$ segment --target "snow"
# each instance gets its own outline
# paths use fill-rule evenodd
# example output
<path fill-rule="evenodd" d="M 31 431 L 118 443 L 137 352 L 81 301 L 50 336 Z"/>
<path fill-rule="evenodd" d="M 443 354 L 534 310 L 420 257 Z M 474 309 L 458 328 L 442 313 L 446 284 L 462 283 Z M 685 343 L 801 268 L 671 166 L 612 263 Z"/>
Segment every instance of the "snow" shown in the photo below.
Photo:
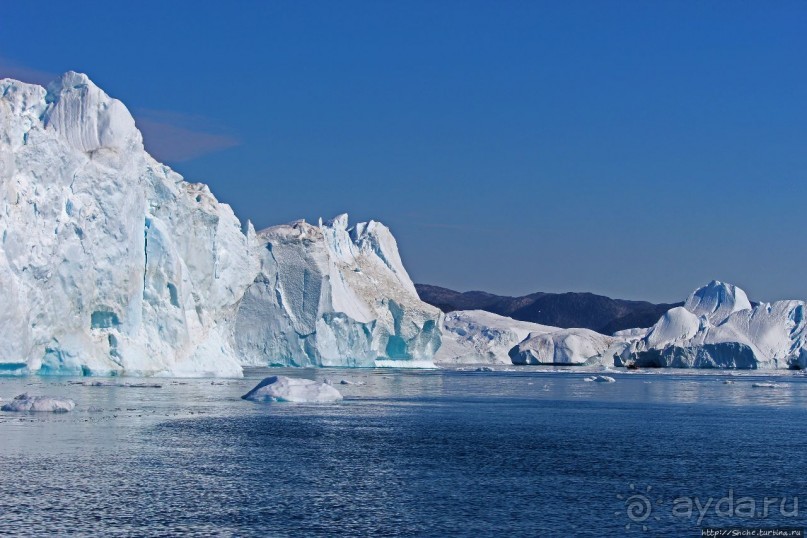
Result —
<path fill-rule="evenodd" d="M 472 311 L 457 311 L 446 314 L 442 330 L 442 346 L 434 357 L 435 363 L 442 366 L 465 364 L 512 364 L 508 351 L 531 334 L 540 334 L 560 330 L 556 328 L 522 321 L 479 310 Z"/>
<path fill-rule="evenodd" d="M 272 376 L 266 378 L 248 393 L 241 398 L 259 403 L 278 402 L 307 403 L 328 403 L 342 400 L 342 394 L 332 386 L 328 384 L 306 379 L 291 378 L 284 376 Z"/>
<path fill-rule="evenodd" d="M 67 412 L 72 411 L 75 407 L 75 402 L 69 399 L 44 396 L 30 396 L 27 394 L 20 394 L 8 403 L 4 404 L 0 410 L 10 412 Z"/>
<path fill-rule="evenodd" d="M 275 364 L 349 366 L 429 364 L 440 345 L 441 312 L 420 301 L 399 257 L 395 240 L 387 228 L 373 221 L 348 228 L 346 215 L 320 227 L 303 224 L 276 227 L 257 235 L 249 222 L 244 227 L 228 205 L 218 202 L 206 185 L 189 183 L 147 154 L 135 122 L 123 103 L 107 95 L 83 74 L 69 72 L 46 88 L 9 79 L 0 79 L 0 287 L 3 291 L 3 307 L 0 311 L 0 370 L 3 374 L 191 376 L 241 377 L 242 366 Z"/>

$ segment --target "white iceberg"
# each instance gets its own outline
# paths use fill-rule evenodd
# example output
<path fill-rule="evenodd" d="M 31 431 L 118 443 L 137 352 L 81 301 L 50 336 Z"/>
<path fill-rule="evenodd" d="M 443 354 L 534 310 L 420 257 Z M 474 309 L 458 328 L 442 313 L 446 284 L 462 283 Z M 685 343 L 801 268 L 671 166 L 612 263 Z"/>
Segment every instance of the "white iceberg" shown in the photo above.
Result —
<path fill-rule="evenodd" d="M 641 338 L 632 340 L 616 360 L 618 364 L 657 367 L 762 369 L 807 368 L 807 324 L 805 320 L 805 303 L 801 301 L 780 301 L 752 306 L 743 290 L 729 284 L 714 281 L 704 287 L 695 290 L 682 307 L 671 309 Z"/>
<path fill-rule="evenodd" d="M 6 79 L 0 81 L 0 281 L 4 303 L 0 319 L 0 370 L 49 374 L 212 375 L 241 376 L 241 368 L 230 344 L 230 327 L 226 322 L 258 268 L 250 253 L 250 235 L 246 235 L 228 205 L 218 203 L 206 186 L 190 183 L 146 154 L 133 118 L 121 102 L 106 95 L 83 74 L 69 72 L 47 88 Z"/>
<path fill-rule="evenodd" d="M 10 412 L 54 412 L 59 413 L 72 411 L 75 407 L 75 402 L 70 399 L 45 396 L 30 396 L 27 394 L 22 394 L 17 396 L 11 401 L 3 405 L 0 410 Z"/>
<path fill-rule="evenodd" d="M 271 228 L 257 236 L 251 224 L 242 225 L 228 205 L 218 202 L 206 185 L 190 183 L 148 155 L 131 114 L 121 102 L 108 96 L 83 74 L 68 72 L 47 89 L 9 79 L 0 79 L 0 287 L 3 291 L 3 307 L 0 313 L 0 373 L 9 374 L 204 376 L 242 376 L 242 365 L 292 364 L 297 365 L 374 366 L 377 359 L 403 365 L 430 363 L 440 344 L 441 312 L 420 301 L 402 265 L 394 238 L 386 227 L 373 221 L 348 228 L 346 215 L 325 226 L 299 224 Z"/>
<path fill-rule="evenodd" d="M 588 382 L 611 383 L 615 382 L 617 380 L 614 378 L 609 376 L 598 375 L 592 376 L 584 378 L 584 381 Z"/>
<path fill-rule="evenodd" d="M 757 388 L 775 388 L 778 386 L 774 383 L 766 382 L 754 382 L 756 383 L 752 383 L 752 387 Z"/>
<path fill-rule="evenodd" d="M 266 378 L 248 393 L 241 398 L 259 403 L 278 402 L 307 403 L 328 403 L 338 401 L 342 399 L 341 393 L 329 384 L 306 379 L 291 378 L 283 376 L 272 376 Z"/>
<path fill-rule="evenodd" d="M 603 363 L 608 359 L 613 363 L 612 355 L 621 350 L 622 339 L 606 336 L 587 329 L 558 329 L 553 332 L 533 334 L 510 350 L 509 355 L 513 364 L 530 365 L 593 365 Z"/>
<path fill-rule="evenodd" d="M 239 305 L 235 319 L 235 344 L 242 361 L 251 366 L 284 365 L 301 366 L 410 367 L 433 367 L 432 358 L 441 344 L 440 326 L 443 314 L 438 309 L 421 301 L 401 261 L 396 242 L 388 228 L 375 221 L 348 226 L 348 215 L 341 215 L 330 222 L 314 225 L 301 221 L 264 230 L 257 235 L 257 256 L 260 261 L 260 271 Z"/>
<path fill-rule="evenodd" d="M 512 348 L 531 334 L 541 334 L 560 330 L 559 328 L 521 321 L 480 310 L 457 311 L 446 314 L 442 329 L 442 345 L 434 358 L 435 363 L 442 366 L 451 366 L 463 364 L 512 364 L 509 353 Z"/>

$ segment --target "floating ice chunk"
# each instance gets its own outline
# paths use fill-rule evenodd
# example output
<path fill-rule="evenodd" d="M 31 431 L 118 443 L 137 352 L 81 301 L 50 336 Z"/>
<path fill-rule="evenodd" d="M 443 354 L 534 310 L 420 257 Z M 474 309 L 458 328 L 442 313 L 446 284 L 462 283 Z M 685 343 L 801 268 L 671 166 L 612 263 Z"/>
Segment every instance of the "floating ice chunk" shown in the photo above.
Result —
<path fill-rule="evenodd" d="M 338 401 L 342 399 L 341 393 L 331 385 L 311 380 L 292 378 L 281 376 L 271 376 L 263 380 L 252 390 L 241 398 L 259 403 L 278 402 L 309 403 L 325 403 Z"/>
<path fill-rule="evenodd" d="M 616 379 L 610 376 L 596 375 L 597 376 L 592 376 L 584 378 L 584 381 L 589 382 L 612 383 L 616 381 Z"/>
<path fill-rule="evenodd" d="M 492 368 L 485 366 L 484 367 L 480 367 L 475 369 L 474 371 L 477 372 L 492 372 L 494 371 L 493 368 Z"/>
<path fill-rule="evenodd" d="M 752 387 L 757 388 L 775 388 L 778 386 L 774 383 L 766 382 L 757 382 L 752 384 Z"/>
<path fill-rule="evenodd" d="M 11 412 L 23 412 L 27 411 L 40 412 L 68 412 L 74 409 L 75 405 L 75 401 L 64 398 L 58 398 L 46 396 L 30 396 L 26 393 L 17 396 L 10 402 L 2 406 L 1 410 Z"/>

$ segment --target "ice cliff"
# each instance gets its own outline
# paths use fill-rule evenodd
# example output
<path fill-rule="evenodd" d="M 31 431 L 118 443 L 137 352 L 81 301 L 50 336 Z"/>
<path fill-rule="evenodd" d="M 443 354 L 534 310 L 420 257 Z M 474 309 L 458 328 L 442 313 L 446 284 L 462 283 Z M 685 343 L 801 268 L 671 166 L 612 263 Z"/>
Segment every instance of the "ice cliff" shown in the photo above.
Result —
<path fill-rule="evenodd" d="M 348 230 L 345 216 L 329 226 L 292 225 L 273 228 L 256 235 L 250 224 L 243 228 L 229 206 L 218 202 L 205 185 L 190 183 L 146 154 L 133 118 L 121 102 L 106 95 L 83 74 L 68 72 L 47 88 L 7 79 L 0 80 L 0 323 L 0 372 L 112 375 L 241 375 L 242 364 L 373 365 L 388 360 L 429 362 L 440 343 L 438 310 L 419 301 L 402 265 L 390 231 L 374 221 Z"/>

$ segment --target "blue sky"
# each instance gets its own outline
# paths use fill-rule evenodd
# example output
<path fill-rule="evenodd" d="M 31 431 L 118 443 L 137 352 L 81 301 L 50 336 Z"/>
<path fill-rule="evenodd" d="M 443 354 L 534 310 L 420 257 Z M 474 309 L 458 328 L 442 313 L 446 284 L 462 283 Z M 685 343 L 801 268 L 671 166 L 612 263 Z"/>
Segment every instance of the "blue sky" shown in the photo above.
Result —
<path fill-rule="evenodd" d="M 488 2 L 139 2 L 6 2 L 0 16 L 0 74 L 37 82 L 69 69 L 82 71 L 132 110 L 153 153 L 193 181 L 204 181 L 243 218 L 263 227 L 300 218 L 313 219 L 349 212 L 352 220 L 373 218 L 389 224 L 398 239 L 406 265 L 416 282 L 512 294 L 540 291 L 591 291 L 619 297 L 675 301 L 713 278 L 735 282 L 757 299 L 807 298 L 805 222 L 807 151 L 807 4 L 803 2 L 676 2 L 648 1 Z"/>

